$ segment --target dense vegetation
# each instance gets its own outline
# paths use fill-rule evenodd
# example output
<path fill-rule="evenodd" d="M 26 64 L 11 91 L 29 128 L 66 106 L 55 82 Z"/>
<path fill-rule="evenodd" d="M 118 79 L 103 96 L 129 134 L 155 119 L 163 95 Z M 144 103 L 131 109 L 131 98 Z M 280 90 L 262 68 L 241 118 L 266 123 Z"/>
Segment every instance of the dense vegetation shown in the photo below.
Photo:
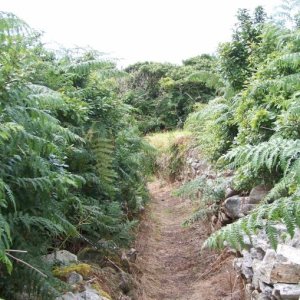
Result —
<path fill-rule="evenodd" d="M 276 247 L 277 233 L 274 224 L 281 222 L 285 223 L 289 233 L 293 236 L 296 227 L 300 225 L 300 204 L 299 200 L 300 184 L 300 161 L 299 140 L 300 136 L 299 83 L 300 65 L 299 14 L 294 14 L 296 8 L 300 6 L 298 1 L 285 1 L 280 16 L 288 17 L 293 26 L 284 26 L 284 18 L 274 22 L 266 22 L 265 14 L 261 8 L 257 8 L 253 17 L 245 10 L 240 10 L 238 14 L 238 23 L 231 42 L 221 45 L 219 49 L 219 58 L 220 74 L 225 85 L 224 93 L 207 104 L 199 106 L 196 112 L 189 115 L 186 125 L 197 137 L 199 146 L 206 155 L 221 168 L 229 168 L 235 171 L 234 184 L 235 191 L 246 192 L 256 185 L 261 184 L 272 187 L 263 204 L 247 216 L 215 233 L 207 242 L 208 247 L 222 247 L 225 240 L 235 247 L 240 247 L 243 242 L 243 234 L 252 235 L 259 229 L 264 227 L 274 247 Z"/>
<path fill-rule="evenodd" d="M 148 62 L 134 64 L 121 73 L 112 62 L 104 59 L 94 50 L 66 49 L 56 52 L 45 49 L 39 39 L 39 34 L 12 14 L 0 13 L 0 163 L 0 296 L 11 299 L 18 293 L 27 292 L 33 297 L 52 299 L 60 289 L 61 282 L 52 277 L 51 267 L 42 260 L 42 256 L 56 249 L 71 249 L 75 252 L 87 245 L 97 248 L 113 249 L 129 244 L 136 217 L 148 196 L 145 183 L 152 170 L 153 149 L 140 134 L 185 126 L 197 140 L 197 146 L 217 167 L 235 170 L 234 189 L 246 192 L 260 183 L 273 187 L 263 203 L 249 215 L 215 233 L 206 243 L 210 246 L 222 246 L 225 239 L 237 248 L 242 243 L 242 234 L 252 234 L 259 228 L 265 227 L 272 242 L 276 246 L 276 231 L 273 225 L 277 222 L 285 222 L 291 236 L 300 224 L 300 99 L 300 29 L 299 14 L 295 13 L 299 1 L 286 0 L 281 12 L 271 22 L 259 6 L 252 15 L 246 10 L 240 10 L 232 41 L 220 45 L 217 56 L 202 55 L 185 60 L 181 66 Z M 204 204 L 218 202 L 223 196 L 224 181 L 213 196 L 200 177 L 186 188 L 190 191 L 201 188 L 205 193 Z M 172 163 L 177 164 L 181 156 L 178 146 Z M 200 217 L 196 215 L 189 222 Z"/>
<path fill-rule="evenodd" d="M 135 107 L 139 127 L 144 133 L 156 131 L 173 129 L 182 127 L 187 116 L 193 109 L 194 104 L 198 102 L 206 103 L 216 95 L 216 88 L 219 84 L 219 78 L 215 71 L 216 58 L 212 56 L 204 54 L 184 61 L 182 66 L 177 66 L 169 64 L 155 63 L 150 62 L 140 63 L 130 66 L 126 70 L 130 75 L 127 80 L 127 87 L 124 96 L 126 103 Z"/>
<path fill-rule="evenodd" d="M 0 178 L 0 295 L 8 299 L 14 299 L 18 292 L 28 292 L 33 300 L 35 294 L 50 300 L 56 294 L 58 282 L 52 277 L 50 268 L 41 257 L 54 249 L 70 248 L 76 251 L 85 245 L 97 248 L 107 247 L 113 249 L 117 246 L 126 245 L 130 240 L 130 232 L 136 215 L 148 196 L 145 186 L 146 176 L 151 169 L 148 163 L 153 151 L 141 138 L 132 114 L 132 108 L 121 100 L 119 91 L 124 74 L 118 71 L 112 62 L 101 59 L 97 52 L 77 50 L 62 50 L 60 54 L 46 51 L 39 41 L 39 35 L 12 14 L 0 13 L 0 92 L 1 96 L 0 111 L 0 159 L 1 163 Z"/>

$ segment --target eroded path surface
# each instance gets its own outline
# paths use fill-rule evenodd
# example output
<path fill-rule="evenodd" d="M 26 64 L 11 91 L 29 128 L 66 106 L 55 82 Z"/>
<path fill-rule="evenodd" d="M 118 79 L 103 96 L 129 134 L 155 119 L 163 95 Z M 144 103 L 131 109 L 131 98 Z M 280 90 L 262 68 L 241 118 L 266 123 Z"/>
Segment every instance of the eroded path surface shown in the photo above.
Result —
<path fill-rule="evenodd" d="M 141 223 L 136 244 L 136 248 L 139 253 L 137 261 L 137 267 L 141 271 L 138 277 L 140 289 L 138 299 L 141 300 L 148 300 L 152 299 L 159 300 L 169 299 L 176 300 L 196 300 L 235 299 L 243 299 L 238 290 L 240 287 L 236 279 L 236 275 L 232 269 L 231 264 L 232 258 L 228 257 L 224 259 L 220 258 L 220 254 L 206 251 L 202 252 L 200 250 L 203 242 L 207 236 L 208 230 L 207 225 L 199 223 L 191 227 L 185 228 L 180 224 L 191 215 L 195 205 L 189 201 L 174 197 L 170 194 L 175 187 L 174 185 L 163 185 L 157 181 L 148 185 L 153 199 L 146 211 L 144 218 Z"/>

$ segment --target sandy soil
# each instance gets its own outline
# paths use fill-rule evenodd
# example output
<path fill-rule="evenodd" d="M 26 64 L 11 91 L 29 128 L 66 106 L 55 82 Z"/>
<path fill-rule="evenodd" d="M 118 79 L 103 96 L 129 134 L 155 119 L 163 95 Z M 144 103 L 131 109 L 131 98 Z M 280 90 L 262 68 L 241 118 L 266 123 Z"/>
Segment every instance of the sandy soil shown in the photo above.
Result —
<path fill-rule="evenodd" d="M 204 300 L 227 299 L 233 300 L 243 299 L 241 282 L 232 268 L 232 257 L 228 252 L 217 253 L 206 250 L 201 252 L 201 247 L 208 234 L 209 225 L 201 223 L 185 228 L 181 226 L 184 220 L 190 216 L 194 208 L 194 204 L 187 200 L 180 199 L 171 195 L 171 191 L 175 188 L 176 184 L 171 185 L 167 184 L 163 185 L 158 181 L 148 184 L 152 199 L 141 222 L 135 246 L 139 253 L 136 263 L 137 269 L 141 271 L 137 275 L 139 283 L 138 300 L 148 300 L 152 299 L 159 300 L 169 299 L 176 300 Z"/>

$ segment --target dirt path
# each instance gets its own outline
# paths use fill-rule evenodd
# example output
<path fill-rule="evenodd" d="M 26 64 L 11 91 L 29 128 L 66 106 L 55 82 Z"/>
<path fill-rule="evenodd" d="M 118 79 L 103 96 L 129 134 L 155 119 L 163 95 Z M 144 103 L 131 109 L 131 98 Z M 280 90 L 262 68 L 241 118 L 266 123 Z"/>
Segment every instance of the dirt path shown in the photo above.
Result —
<path fill-rule="evenodd" d="M 175 186 L 169 185 L 161 186 L 160 182 L 155 182 L 148 185 L 152 196 L 152 200 L 141 223 L 136 244 L 136 248 L 138 251 L 137 267 L 141 272 L 138 277 L 140 289 L 138 299 L 141 300 L 148 300 L 152 299 L 159 300 L 190 300 L 243 299 L 239 292 L 235 290 L 234 286 L 238 289 L 240 288 L 239 284 L 235 282 L 236 276 L 231 266 L 232 258 L 225 254 L 226 258 L 223 260 L 219 253 L 214 253 L 206 251 L 200 252 L 201 246 L 207 235 L 207 226 L 199 223 L 189 228 L 183 228 L 181 225 L 184 220 L 190 216 L 194 208 L 192 203 L 170 195 Z"/>

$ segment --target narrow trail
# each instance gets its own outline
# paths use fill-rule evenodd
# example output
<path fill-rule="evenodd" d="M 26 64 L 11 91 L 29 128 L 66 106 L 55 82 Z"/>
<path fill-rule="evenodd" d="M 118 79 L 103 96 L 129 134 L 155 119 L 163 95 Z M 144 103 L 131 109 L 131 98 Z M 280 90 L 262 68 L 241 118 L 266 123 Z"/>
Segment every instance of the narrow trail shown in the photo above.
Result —
<path fill-rule="evenodd" d="M 172 190 L 177 186 L 173 185 L 163 185 L 157 181 L 148 185 L 152 198 L 152 200 L 141 223 L 136 243 L 136 248 L 138 251 L 137 267 L 140 271 L 138 278 L 140 287 L 138 293 L 138 300 L 148 300 L 152 299 L 159 300 L 187 300 L 244 299 L 239 292 L 240 288 L 236 275 L 232 268 L 232 258 L 225 254 L 225 259 L 221 259 L 220 254 L 207 251 L 200 251 L 203 242 L 208 234 L 208 229 L 206 225 L 199 223 L 187 228 L 181 226 L 184 220 L 190 216 L 194 208 L 194 204 L 189 201 L 178 198 L 171 195 Z"/>

